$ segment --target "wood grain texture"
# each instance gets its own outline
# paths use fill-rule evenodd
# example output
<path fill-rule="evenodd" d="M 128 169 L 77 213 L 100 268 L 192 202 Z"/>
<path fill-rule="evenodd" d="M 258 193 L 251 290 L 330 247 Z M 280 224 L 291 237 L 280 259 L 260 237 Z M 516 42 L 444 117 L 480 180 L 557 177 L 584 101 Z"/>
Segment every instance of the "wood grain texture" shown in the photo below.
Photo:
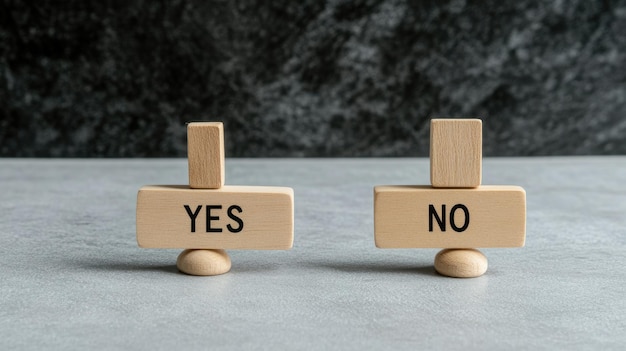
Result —
<path fill-rule="evenodd" d="M 482 172 L 482 121 L 478 119 L 432 119 L 431 123 L 430 136 L 430 159 L 431 185 L 435 187 L 460 188 L 470 188 L 477 187 L 481 184 Z"/>
<path fill-rule="evenodd" d="M 225 184 L 225 160 L 223 124 L 220 122 L 192 122 L 187 125 L 188 153 L 189 177 L 189 184 L 191 188 L 204 189 L 218 189 Z"/>
<path fill-rule="evenodd" d="M 437 189 L 427 186 L 376 186 L 374 190 L 374 206 L 375 240 L 376 246 L 382 248 L 467 248 L 490 247 L 521 247 L 525 244 L 526 221 L 526 198 L 524 189 L 517 186 L 482 186 L 472 189 Z M 438 221 L 437 216 L 431 215 L 431 207 L 444 225 L 443 230 Z M 467 222 L 464 207 L 470 216 Z M 441 208 L 445 205 L 445 213 Z"/>
<path fill-rule="evenodd" d="M 446 276 L 458 278 L 470 278 L 482 276 L 487 270 L 488 266 L 488 261 L 484 254 L 477 250 L 473 249 L 444 249 L 437 254 L 434 261 L 434 267 L 439 274 Z"/>
<path fill-rule="evenodd" d="M 167 185 L 163 186 L 143 186 L 139 191 L 137 198 L 137 241 L 140 247 L 150 248 L 227 249 L 288 249 L 292 247 L 294 223 L 293 214 L 293 189 L 283 187 L 231 186 L 225 186 L 220 189 L 191 189 L 186 186 Z"/>
<path fill-rule="evenodd" d="M 223 250 L 193 249 L 186 249 L 177 257 L 177 268 L 182 272 L 190 275 L 203 276 L 210 276 L 223 274 L 230 271 L 232 263 L 227 253 Z"/>

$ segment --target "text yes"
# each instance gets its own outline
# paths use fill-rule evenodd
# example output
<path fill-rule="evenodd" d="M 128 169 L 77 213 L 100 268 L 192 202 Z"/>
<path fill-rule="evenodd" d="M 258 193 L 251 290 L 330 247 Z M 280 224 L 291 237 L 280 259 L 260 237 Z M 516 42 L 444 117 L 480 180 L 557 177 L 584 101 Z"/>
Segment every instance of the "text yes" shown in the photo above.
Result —
<path fill-rule="evenodd" d="M 230 224 L 225 225 L 229 232 L 233 233 L 237 233 L 242 231 L 244 227 L 244 221 L 237 215 L 243 212 L 242 208 L 237 205 L 230 205 L 227 210 L 227 215 L 236 225 L 234 226 Z M 218 221 L 220 217 L 217 215 L 217 211 L 222 209 L 222 205 L 205 205 L 206 211 L 206 232 L 223 232 L 222 228 L 218 228 L 212 227 L 211 222 L 214 221 Z M 196 232 L 196 220 L 202 209 L 203 205 L 198 205 L 194 212 L 189 205 L 183 205 L 191 221 L 191 233 Z"/>

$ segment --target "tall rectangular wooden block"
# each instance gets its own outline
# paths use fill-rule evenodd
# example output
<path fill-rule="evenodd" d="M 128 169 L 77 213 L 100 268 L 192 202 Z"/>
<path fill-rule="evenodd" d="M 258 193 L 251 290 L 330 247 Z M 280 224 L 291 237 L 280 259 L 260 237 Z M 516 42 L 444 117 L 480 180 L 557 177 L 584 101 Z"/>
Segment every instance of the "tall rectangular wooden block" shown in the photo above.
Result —
<path fill-rule="evenodd" d="M 431 123 L 430 144 L 431 183 L 433 187 L 454 188 L 478 187 L 481 183 L 482 169 L 482 121 L 478 119 L 432 119 Z"/>
<path fill-rule="evenodd" d="M 187 125 L 188 149 L 189 179 L 189 184 L 191 188 L 204 189 L 218 189 L 224 185 L 225 179 L 225 164 L 224 139 L 223 124 L 220 122 L 194 122 Z"/>
<path fill-rule="evenodd" d="M 144 186 L 139 190 L 137 198 L 137 241 L 140 247 L 149 248 L 218 249 L 287 249 L 292 248 L 294 225 L 293 189 L 283 187 L 227 186 L 215 190 L 191 189 L 186 186 Z"/>
<path fill-rule="evenodd" d="M 469 248 L 492 247 L 524 247 L 526 227 L 526 198 L 524 189 L 517 186 L 483 186 L 473 189 L 436 189 L 426 186 L 377 186 L 374 190 L 375 244 L 381 248 Z"/>

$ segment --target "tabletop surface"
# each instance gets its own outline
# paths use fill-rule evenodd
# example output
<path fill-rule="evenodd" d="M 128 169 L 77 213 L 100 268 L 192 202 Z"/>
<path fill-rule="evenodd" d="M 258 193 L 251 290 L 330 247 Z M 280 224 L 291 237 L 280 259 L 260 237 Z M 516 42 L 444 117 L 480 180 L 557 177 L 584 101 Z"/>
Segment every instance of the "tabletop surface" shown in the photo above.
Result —
<path fill-rule="evenodd" d="M 373 186 L 389 184 L 429 184 L 428 159 L 227 159 L 226 184 L 293 187 L 295 194 L 295 239 L 291 251 L 229 251 L 233 266 L 228 274 L 211 277 L 188 276 L 178 272 L 174 263 L 181 250 L 138 248 L 135 235 L 135 213 L 137 189 L 146 184 L 187 184 L 186 159 L 124 160 L 0 160 L 0 349 L 288 349 L 360 350 L 365 349 L 495 349 L 623 349 L 626 342 L 626 157 L 484 159 L 483 184 L 520 185 L 527 191 L 527 235 L 525 248 L 481 249 L 490 261 L 486 275 L 472 279 L 447 278 L 434 273 L 433 262 L 437 249 L 379 249 L 374 246 L 373 223 Z"/>

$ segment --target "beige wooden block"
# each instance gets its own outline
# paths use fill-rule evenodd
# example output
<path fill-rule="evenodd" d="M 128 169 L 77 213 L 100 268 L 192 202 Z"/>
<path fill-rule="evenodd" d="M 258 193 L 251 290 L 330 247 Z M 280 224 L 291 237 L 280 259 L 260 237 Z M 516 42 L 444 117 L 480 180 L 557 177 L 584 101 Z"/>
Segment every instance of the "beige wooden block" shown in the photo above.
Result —
<path fill-rule="evenodd" d="M 188 151 L 189 179 L 189 184 L 191 188 L 204 189 L 218 189 L 224 185 L 225 179 L 225 161 L 223 124 L 220 122 L 192 122 L 187 125 Z"/>
<path fill-rule="evenodd" d="M 137 241 L 140 247 L 149 248 L 221 249 L 288 249 L 292 247 L 294 222 L 293 215 L 293 192 L 292 188 L 247 186 L 224 186 L 220 189 L 191 189 L 186 186 L 166 185 L 168 186 L 144 186 L 138 191 L 136 220 L 137 232 Z"/>
<path fill-rule="evenodd" d="M 478 119 L 432 119 L 431 123 L 430 140 L 430 159 L 431 183 L 433 187 L 466 188 L 477 187 L 481 184 L 482 166 L 482 121 Z"/>
<path fill-rule="evenodd" d="M 377 186 L 374 190 L 374 202 L 375 242 L 377 247 L 384 248 L 468 248 L 491 247 L 524 247 L 526 226 L 526 200 L 524 188 L 514 186 L 482 186 L 471 189 L 437 189 L 427 186 Z"/>
<path fill-rule="evenodd" d="M 437 254 L 434 261 L 434 265 L 437 272 L 442 275 L 458 278 L 470 278 L 482 276 L 487 270 L 488 266 L 488 260 L 481 252 L 475 249 L 444 249 Z"/>
<path fill-rule="evenodd" d="M 223 274 L 230 271 L 232 263 L 227 253 L 223 250 L 193 249 L 186 249 L 177 257 L 177 266 L 180 271 L 189 275 L 204 276 L 210 276 Z"/>

